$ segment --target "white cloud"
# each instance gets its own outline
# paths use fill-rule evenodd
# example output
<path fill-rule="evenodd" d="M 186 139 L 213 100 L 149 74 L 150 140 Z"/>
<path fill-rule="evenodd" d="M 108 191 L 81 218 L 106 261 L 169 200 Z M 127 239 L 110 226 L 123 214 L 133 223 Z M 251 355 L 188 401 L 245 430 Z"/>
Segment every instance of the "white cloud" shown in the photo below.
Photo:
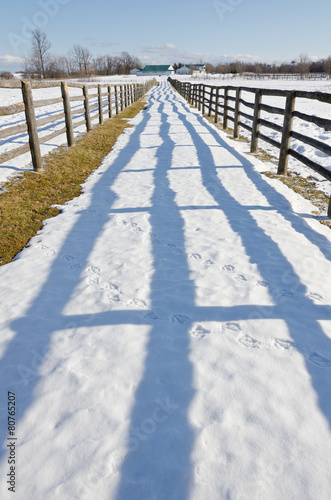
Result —
<path fill-rule="evenodd" d="M 148 46 L 143 48 L 143 51 L 148 53 L 165 54 L 171 53 L 176 50 L 176 45 L 172 43 L 169 42 L 162 45 L 154 45 Z"/>
<path fill-rule="evenodd" d="M 0 55 L 0 70 L 10 70 L 12 69 L 13 71 L 17 70 L 21 67 L 23 63 L 23 59 L 20 57 L 8 55 Z"/>
<path fill-rule="evenodd" d="M 167 63 L 171 64 L 180 62 L 185 64 L 196 63 L 206 63 L 208 62 L 215 65 L 222 63 L 237 61 L 250 62 L 264 62 L 263 58 L 248 54 L 221 54 L 223 55 L 208 54 L 200 52 L 195 52 L 183 51 L 177 48 L 175 44 L 169 42 L 162 45 L 153 45 L 142 48 L 144 54 L 140 56 L 140 60 L 150 64 Z"/>
<path fill-rule="evenodd" d="M 23 62 L 23 59 L 20 57 L 13 56 L 9 55 L 2 55 L 4 56 L 0 56 L 0 63 L 11 64 L 19 64 Z"/>

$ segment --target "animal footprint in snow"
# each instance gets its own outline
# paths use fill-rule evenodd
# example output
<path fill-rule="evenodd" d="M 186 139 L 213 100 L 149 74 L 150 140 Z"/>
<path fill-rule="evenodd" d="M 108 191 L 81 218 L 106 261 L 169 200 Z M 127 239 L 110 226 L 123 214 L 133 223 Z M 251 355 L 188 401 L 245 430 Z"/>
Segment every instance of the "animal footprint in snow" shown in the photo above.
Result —
<path fill-rule="evenodd" d="M 110 302 L 120 302 L 121 300 L 120 294 L 116 293 L 108 293 L 107 296 L 107 300 Z"/>
<path fill-rule="evenodd" d="M 70 265 L 70 268 L 74 270 L 76 270 L 81 269 L 81 265 L 78 263 L 76 264 L 74 264 Z"/>
<path fill-rule="evenodd" d="M 207 335 L 211 334 L 211 331 L 205 327 L 201 325 L 197 325 L 192 329 L 190 331 L 191 335 L 192 335 L 197 338 L 203 338 Z"/>
<path fill-rule="evenodd" d="M 190 321 L 190 317 L 187 316 L 182 314 L 177 314 L 179 315 L 173 315 L 171 319 L 172 323 L 176 323 L 183 324 L 188 323 L 186 322 Z"/>
<path fill-rule="evenodd" d="M 228 322 L 225 324 L 225 328 L 229 330 L 231 330 L 235 332 L 240 332 L 242 329 L 239 323 L 233 322 Z"/>
<path fill-rule="evenodd" d="M 136 299 L 134 299 L 130 301 L 129 304 L 133 304 L 137 307 L 141 309 L 146 309 L 147 307 L 146 302 L 142 300 Z"/>
<path fill-rule="evenodd" d="M 99 277 L 97 276 L 90 276 L 88 280 L 88 284 L 91 286 L 98 286 L 99 284 Z"/>
<path fill-rule="evenodd" d="M 66 256 L 62 257 L 63 259 L 69 262 L 75 259 L 75 257 L 70 255 L 64 255 Z"/>
<path fill-rule="evenodd" d="M 99 274 L 100 272 L 100 268 L 96 266 L 90 266 L 87 271 L 95 274 Z"/>
<path fill-rule="evenodd" d="M 189 258 L 192 258 L 199 261 L 200 259 L 201 261 L 201 255 L 197 253 L 192 253 L 194 254 L 189 254 Z"/>
<path fill-rule="evenodd" d="M 314 352 L 315 353 L 311 353 L 307 358 L 308 360 L 318 366 L 323 368 L 327 368 L 331 366 L 331 361 L 323 356 L 319 354 Z"/>
<path fill-rule="evenodd" d="M 276 290 L 276 294 L 277 293 L 283 297 L 290 297 L 294 296 L 294 292 L 292 292 L 286 289 L 281 289 L 283 290 Z"/>
<path fill-rule="evenodd" d="M 258 285 L 266 288 L 270 286 L 270 284 L 266 281 L 258 281 L 257 283 Z"/>
<path fill-rule="evenodd" d="M 155 320 L 159 319 L 157 315 L 152 311 L 148 312 L 147 314 L 143 314 L 143 317 L 148 320 L 151 321 L 157 321 Z"/>
<path fill-rule="evenodd" d="M 174 244 L 168 243 L 166 246 L 171 249 L 174 253 L 179 254 L 183 254 L 183 250 L 179 248 Z"/>
<path fill-rule="evenodd" d="M 235 275 L 233 276 L 236 281 L 241 282 L 246 282 L 248 281 L 246 277 L 243 275 Z"/>
<path fill-rule="evenodd" d="M 143 232 L 143 230 L 139 227 L 137 223 L 133 223 L 133 222 L 130 224 L 133 231 L 139 232 Z"/>
<path fill-rule="evenodd" d="M 224 265 L 222 268 L 222 270 L 229 272 L 233 272 L 235 269 L 235 267 L 231 265 Z"/>
<path fill-rule="evenodd" d="M 248 335 L 246 335 L 238 338 L 238 342 L 247 348 L 259 348 L 260 346 L 260 342 L 257 340 Z"/>
<path fill-rule="evenodd" d="M 122 294 L 116 285 L 110 284 L 108 286 L 110 290 L 107 294 L 107 300 L 110 302 L 118 302 L 121 300 L 121 296 Z"/>
<path fill-rule="evenodd" d="M 290 350 L 292 350 L 296 348 L 296 344 L 292 341 L 279 339 L 276 339 L 274 342 L 275 347 L 279 349 Z"/>
<path fill-rule="evenodd" d="M 274 346 L 279 349 L 282 349 L 288 351 L 292 353 L 292 352 L 296 351 L 300 353 L 304 356 L 307 357 L 307 352 L 306 350 L 303 346 L 296 343 L 294 341 L 281 339 L 275 339 L 274 342 Z"/>
<path fill-rule="evenodd" d="M 322 301 L 323 300 L 323 296 L 320 295 L 320 294 L 312 292 L 310 292 L 305 295 L 310 299 Z"/>
<path fill-rule="evenodd" d="M 55 251 L 51 250 L 49 247 L 45 245 L 40 245 L 42 246 L 37 245 L 36 247 L 38 248 L 39 247 L 45 254 L 45 255 L 49 256 L 53 256 L 55 255 Z"/>

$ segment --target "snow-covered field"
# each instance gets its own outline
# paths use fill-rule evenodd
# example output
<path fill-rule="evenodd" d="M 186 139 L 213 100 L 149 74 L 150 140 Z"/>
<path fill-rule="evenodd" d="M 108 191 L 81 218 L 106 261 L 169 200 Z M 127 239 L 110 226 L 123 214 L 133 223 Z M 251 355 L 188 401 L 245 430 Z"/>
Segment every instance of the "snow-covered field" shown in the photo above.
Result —
<path fill-rule="evenodd" d="M 195 83 L 203 83 L 207 85 L 234 86 L 288 90 L 320 91 L 331 94 L 331 80 L 326 80 L 257 80 L 238 78 L 222 79 L 215 76 L 211 79 L 200 79 L 176 76 L 179 80 Z M 292 130 L 325 143 L 331 146 L 331 132 L 295 117 Z M 330 119 L 331 111 L 331 104 L 324 103 L 310 99 L 296 98 L 295 110 L 304 113 Z M 290 147 L 319 164 L 331 170 L 331 158 L 323 152 L 301 142 L 293 138 Z M 331 191 L 331 183 L 295 159 L 289 157 L 289 170 L 297 173 L 305 177 L 312 176 L 319 180 L 318 188 L 330 195 Z M 285 97 L 263 96 L 262 103 L 285 109 Z M 261 118 L 282 126 L 284 118 L 280 115 L 272 114 L 262 111 Z M 279 150 L 265 141 L 259 140 L 259 146 L 272 156 L 278 158 Z M 280 142 L 282 134 L 261 125 L 260 132 Z M 254 105 L 254 93 L 242 91 L 242 98 Z M 253 110 L 241 104 L 241 111 L 252 116 Z M 250 139 L 250 133 L 241 126 L 240 134 Z M 252 126 L 252 122 L 242 117 L 241 121 Z M 229 126 L 233 128 L 233 122 L 229 122 Z M 232 101 L 229 106 L 235 107 Z"/>
<path fill-rule="evenodd" d="M 165 83 L 149 92 L 149 108 L 138 115 L 99 167 L 84 184 L 84 194 L 64 205 L 62 214 L 50 220 L 13 263 L 0 268 L 0 354 L 2 459 L 0 465 L 0 499 L 13 498 L 6 481 L 10 451 L 17 454 L 15 499 L 54 500 L 184 500 L 330 500 L 331 483 L 331 287 L 331 231 L 310 217 L 314 207 L 280 182 L 263 177 L 264 164 L 247 153 L 247 143 L 234 142 L 199 115 Z M 8 439 L 7 390 L 16 394 L 16 440 Z"/>
<path fill-rule="evenodd" d="M 0 165 L 0 183 L 5 181 L 10 177 L 24 170 L 32 170 L 31 157 L 30 153 L 26 153 Z M 113 77 L 102 77 L 90 79 L 86 81 L 79 81 L 79 83 L 85 83 L 90 86 L 95 84 L 95 88 L 88 89 L 90 94 L 97 94 L 97 84 L 143 83 L 151 78 L 143 77 L 138 78 L 136 77 L 115 76 Z M 28 143 L 28 137 L 27 133 L 22 133 L 12 137 L 0 139 L 0 154 L 1 154 Z M 20 89 L 14 89 L 0 88 L 0 107 L 22 102 L 22 93 Z M 34 100 L 44 100 L 61 97 L 61 91 L 60 87 L 49 87 L 51 88 L 33 89 L 33 96 Z M 13 115 L 3 116 L 0 117 L 0 130 L 4 130 L 6 127 L 15 126 L 25 123 L 25 117 L 24 112 Z M 60 103 L 48 106 L 37 108 L 35 110 L 37 119 L 63 112 L 63 106 L 61 102 Z M 41 152 L 44 156 L 53 149 L 62 145 L 66 144 L 66 134 L 64 133 L 42 145 L 41 143 Z M 56 122 L 43 126 L 39 128 L 39 135 L 41 138 L 61 129 L 66 125 L 63 119 Z M 82 89 L 70 86 L 70 82 L 68 82 L 69 96 L 82 96 Z M 75 138 L 86 131 L 86 126 L 82 125 L 74 129 Z M 72 110 L 74 111 L 83 108 L 83 101 L 77 101 L 72 103 Z M 75 124 L 84 119 L 84 113 L 72 116 Z M 99 124 L 97 111 L 96 109 L 92 115 L 92 125 Z M 107 97 L 103 97 L 105 118 L 107 115 L 108 104 Z M 97 104 L 97 98 L 89 100 L 91 106 Z M 72 83 L 77 83 L 77 80 L 71 80 Z M 107 92 L 104 88 L 103 92 Z"/>

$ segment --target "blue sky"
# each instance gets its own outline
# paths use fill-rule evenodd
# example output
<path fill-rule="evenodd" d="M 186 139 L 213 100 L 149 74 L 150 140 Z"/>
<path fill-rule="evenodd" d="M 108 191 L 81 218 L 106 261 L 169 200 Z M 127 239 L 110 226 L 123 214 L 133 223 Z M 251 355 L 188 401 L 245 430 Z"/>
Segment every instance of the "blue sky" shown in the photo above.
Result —
<path fill-rule="evenodd" d="M 75 43 L 88 47 L 94 56 L 106 54 L 115 56 L 124 50 L 139 57 L 144 64 L 207 62 L 215 64 L 222 61 L 247 60 L 272 62 L 290 61 L 305 53 L 313 59 L 323 58 L 331 54 L 331 32 L 330 28 L 331 8 L 330 0 L 235 0 L 168 0 L 163 2 L 148 0 L 107 1 L 103 0 L 16 0 L 3 6 L 0 22 L 0 70 L 20 70 L 19 58 L 26 52 L 30 44 L 28 29 L 38 27 L 47 34 L 52 46 L 51 51 L 58 55 L 66 54 Z"/>

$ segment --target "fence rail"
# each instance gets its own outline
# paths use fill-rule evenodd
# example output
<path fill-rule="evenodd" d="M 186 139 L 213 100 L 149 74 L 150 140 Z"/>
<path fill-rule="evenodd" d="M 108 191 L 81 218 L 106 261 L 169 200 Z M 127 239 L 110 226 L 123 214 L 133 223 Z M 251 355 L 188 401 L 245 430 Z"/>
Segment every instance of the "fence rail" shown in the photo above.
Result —
<path fill-rule="evenodd" d="M 169 77 L 168 81 L 190 104 L 209 117 L 214 116 L 214 121 L 217 125 L 221 116 L 224 131 L 228 128 L 228 121 L 233 122 L 233 137 L 238 139 L 240 126 L 251 133 L 250 152 L 257 153 L 259 139 L 267 142 L 279 150 L 278 175 L 287 175 L 287 170 L 289 155 L 315 171 L 331 182 L 331 171 L 291 148 L 290 144 L 292 138 L 321 151 L 331 157 L 331 146 L 300 133 L 293 131 L 293 118 L 296 117 L 319 126 L 326 131 L 331 131 L 331 120 L 319 117 L 307 115 L 295 110 L 295 102 L 296 98 L 310 99 L 331 104 L 331 94 L 319 92 L 277 90 L 247 87 L 223 86 L 217 86 L 179 81 Z M 286 97 L 285 108 L 272 106 L 262 103 L 263 96 Z M 284 121 L 282 126 L 261 118 L 261 111 L 282 116 Z M 280 142 L 260 132 L 260 125 L 282 133 Z M 250 103 L 242 98 L 242 91 L 254 94 L 254 103 Z M 241 110 L 241 105 L 253 110 L 252 116 Z M 331 217 L 331 199 L 328 208 L 328 217 Z M 249 120 L 250 124 L 241 121 L 242 117 Z"/>
<path fill-rule="evenodd" d="M 0 131 L 0 139 L 17 136 L 19 134 L 28 132 L 29 143 L 11 150 L 0 155 L 0 164 L 30 151 L 32 159 L 33 169 L 39 172 L 43 170 L 40 145 L 66 132 L 68 147 L 72 146 L 74 142 L 74 129 L 84 124 L 88 133 L 92 128 L 92 113 L 96 112 L 99 120 L 99 124 L 103 123 L 106 115 L 106 120 L 113 117 L 138 100 L 155 84 L 154 79 L 142 84 L 133 83 L 112 85 L 108 84 L 97 85 L 97 93 L 89 94 L 89 89 L 96 88 L 96 85 L 87 85 L 59 82 L 49 85 L 44 85 L 37 83 L 23 80 L 14 84 L 16 89 L 20 85 L 22 92 L 23 102 L 7 106 L 0 107 L 0 116 L 14 115 L 24 112 L 26 123 L 14 126 L 6 127 Z M 61 86 L 61 97 L 42 100 L 33 100 L 32 88 L 46 88 Z M 65 126 L 41 138 L 38 132 L 39 127 L 65 119 Z M 64 111 L 58 110 L 43 118 L 36 119 L 35 109 L 61 103 Z M 69 96 L 68 86 L 82 89 L 82 96 Z M 83 107 L 79 109 L 72 109 L 71 102 L 82 102 Z M 84 119 L 78 122 L 73 121 L 74 115 L 84 115 Z M 90 105 L 90 100 L 97 100 L 97 104 Z M 15 88 L 9 84 L 6 88 Z"/>

